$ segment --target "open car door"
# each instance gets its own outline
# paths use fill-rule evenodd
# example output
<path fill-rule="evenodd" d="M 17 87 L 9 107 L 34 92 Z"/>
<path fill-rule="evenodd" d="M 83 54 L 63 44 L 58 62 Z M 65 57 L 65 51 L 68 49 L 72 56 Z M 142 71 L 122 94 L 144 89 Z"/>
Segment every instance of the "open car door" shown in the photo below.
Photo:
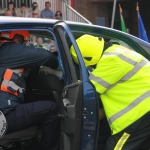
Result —
<path fill-rule="evenodd" d="M 88 76 L 88 72 L 85 66 L 81 55 L 79 49 L 73 36 L 69 28 L 65 22 L 61 21 L 60 21 L 55 24 L 54 29 L 55 34 L 57 39 L 58 46 L 60 53 L 61 58 L 64 68 L 65 72 L 63 76 L 66 80 L 65 81 L 65 86 L 63 90 L 61 105 L 61 150 L 95 150 L 97 145 L 98 134 L 99 120 L 99 115 L 97 95 L 94 87 L 89 81 Z M 70 47 L 73 45 L 79 60 L 79 66 L 74 63 L 70 53 Z"/>

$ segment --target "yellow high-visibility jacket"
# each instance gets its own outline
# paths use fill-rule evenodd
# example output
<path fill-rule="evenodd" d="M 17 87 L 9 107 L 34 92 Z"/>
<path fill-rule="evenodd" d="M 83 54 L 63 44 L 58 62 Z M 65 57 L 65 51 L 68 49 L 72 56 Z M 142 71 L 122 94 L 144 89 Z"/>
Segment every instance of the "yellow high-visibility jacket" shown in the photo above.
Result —
<path fill-rule="evenodd" d="M 104 108 L 106 115 L 108 121 L 113 135 L 121 131 L 140 118 L 150 110 L 150 62 L 145 58 L 141 55 L 134 51 L 118 45 L 113 45 L 106 50 L 103 54 L 95 69 L 91 74 L 89 78 L 94 85 L 97 91 L 100 95 Z"/>

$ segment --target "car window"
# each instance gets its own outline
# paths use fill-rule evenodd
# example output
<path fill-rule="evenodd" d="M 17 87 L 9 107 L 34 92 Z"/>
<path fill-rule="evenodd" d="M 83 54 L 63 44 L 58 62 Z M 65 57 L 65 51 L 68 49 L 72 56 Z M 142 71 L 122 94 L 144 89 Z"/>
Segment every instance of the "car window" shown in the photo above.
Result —
<path fill-rule="evenodd" d="M 67 33 L 65 33 L 66 47 L 68 49 L 69 53 L 67 54 L 69 54 L 71 59 L 70 58 L 69 63 L 71 63 L 73 68 L 70 70 L 73 71 L 74 69 L 75 73 L 74 71 L 75 74 L 74 74 L 78 80 L 81 80 L 80 75 L 80 69 L 79 65 L 75 63 L 71 55 L 70 50 L 72 46 L 72 43 Z M 76 51 L 74 54 L 77 56 Z M 77 58 L 78 60 L 78 57 Z"/>
<path fill-rule="evenodd" d="M 56 45 L 57 45 L 57 42 L 56 42 L 53 34 L 47 31 L 45 31 L 41 30 L 43 31 L 37 30 L 38 31 L 34 30 L 29 30 L 30 34 L 30 36 L 29 40 L 26 44 L 26 46 L 38 48 L 43 48 L 43 50 L 47 50 L 48 51 L 55 52 L 55 50 L 58 54 L 57 58 L 59 63 L 59 67 L 56 69 L 61 72 L 59 72 L 59 77 L 62 78 L 63 76 L 63 66 L 61 62 L 61 57 L 59 55 L 58 49 Z M 4 40 L 3 38 L 0 38 L 0 45 L 3 44 Z M 42 67 L 47 68 L 45 67 L 49 68 L 46 66 L 41 66 L 42 69 Z"/>
<path fill-rule="evenodd" d="M 117 39 L 111 39 L 110 41 L 111 43 L 121 45 L 129 49 L 134 51 L 134 49 L 125 42 L 121 40 Z"/>
<path fill-rule="evenodd" d="M 114 44 L 121 45 L 131 50 L 134 50 L 129 44 L 124 41 L 121 40 L 116 38 L 105 36 L 99 35 L 101 34 L 97 34 L 86 32 L 79 32 L 75 31 L 77 32 L 72 32 L 75 38 L 76 39 L 85 34 L 89 34 L 93 36 L 100 37 L 102 37 L 103 38 L 105 42 L 110 42 Z"/>
<path fill-rule="evenodd" d="M 106 36 L 102 36 L 99 34 L 92 33 L 86 32 L 78 32 L 76 31 L 71 33 L 73 33 L 75 39 L 77 39 L 83 35 L 87 34 L 97 37 L 102 37 L 103 38 L 105 42 L 112 42 L 110 43 L 115 44 L 123 46 L 131 50 L 135 51 L 129 44 L 124 41 L 123 41 L 119 39 Z M 90 66 L 91 67 L 87 67 L 87 69 L 89 73 L 93 71 L 95 69 L 93 68 Z"/>
<path fill-rule="evenodd" d="M 30 46 L 32 46 L 36 48 L 42 48 L 48 51 L 51 51 L 53 54 L 53 52 L 57 52 L 58 54 L 57 58 L 59 63 L 59 67 L 57 69 L 59 75 L 59 79 L 60 77 L 62 80 L 63 76 L 63 66 L 61 61 L 61 57 L 59 56 L 58 49 L 56 46 L 57 45 L 55 39 L 54 41 L 54 37 L 50 35 L 46 34 L 48 33 L 43 34 L 43 32 L 41 35 L 39 31 L 36 32 L 35 30 L 33 34 L 31 30 L 30 40 L 27 45 Z M 45 68 L 48 66 L 41 66 Z"/>
<path fill-rule="evenodd" d="M 150 54 L 150 45 L 149 44 L 145 44 L 145 45 L 141 43 L 137 43 L 149 54 Z"/>
<path fill-rule="evenodd" d="M 29 46 L 33 47 L 32 46 L 36 48 L 43 48 L 49 51 L 51 51 L 50 48 L 52 43 L 56 43 L 55 42 L 53 39 L 43 36 L 45 35 L 31 34 L 30 37 L 30 41 L 25 45 Z"/>

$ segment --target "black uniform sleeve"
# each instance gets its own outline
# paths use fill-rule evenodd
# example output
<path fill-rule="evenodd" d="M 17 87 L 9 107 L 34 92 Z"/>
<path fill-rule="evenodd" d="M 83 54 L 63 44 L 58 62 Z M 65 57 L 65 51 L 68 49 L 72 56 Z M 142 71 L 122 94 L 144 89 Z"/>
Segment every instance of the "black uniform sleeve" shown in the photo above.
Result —
<path fill-rule="evenodd" d="M 40 48 L 29 47 L 21 44 L 15 43 L 4 43 L 0 48 L 0 67 L 4 67 L 12 69 L 24 67 L 23 68 L 35 67 L 43 65 L 45 65 L 53 69 L 57 69 L 58 67 L 58 61 L 56 56 L 52 53 L 44 49 Z"/>

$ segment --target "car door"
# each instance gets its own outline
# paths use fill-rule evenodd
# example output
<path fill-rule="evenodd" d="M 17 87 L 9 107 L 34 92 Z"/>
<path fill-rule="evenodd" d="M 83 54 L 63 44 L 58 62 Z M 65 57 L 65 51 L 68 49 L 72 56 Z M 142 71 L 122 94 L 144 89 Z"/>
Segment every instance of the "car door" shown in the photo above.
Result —
<path fill-rule="evenodd" d="M 88 73 L 83 61 L 83 60 L 78 47 L 74 38 L 68 26 L 64 21 L 60 22 L 59 20 L 59 22 L 55 24 L 54 29 L 55 34 L 57 39 L 56 38 L 57 41 L 65 71 L 64 76 L 64 78 L 66 78 L 65 82 L 66 84 L 63 90 L 61 106 L 61 150 L 95 150 L 96 148 L 98 136 L 99 116 L 98 104 L 97 95 L 94 87 L 89 81 L 88 77 Z M 70 46 L 73 45 L 75 49 L 76 53 L 78 57 L 79 65 L 74 64 L 70 52 Z"/>

